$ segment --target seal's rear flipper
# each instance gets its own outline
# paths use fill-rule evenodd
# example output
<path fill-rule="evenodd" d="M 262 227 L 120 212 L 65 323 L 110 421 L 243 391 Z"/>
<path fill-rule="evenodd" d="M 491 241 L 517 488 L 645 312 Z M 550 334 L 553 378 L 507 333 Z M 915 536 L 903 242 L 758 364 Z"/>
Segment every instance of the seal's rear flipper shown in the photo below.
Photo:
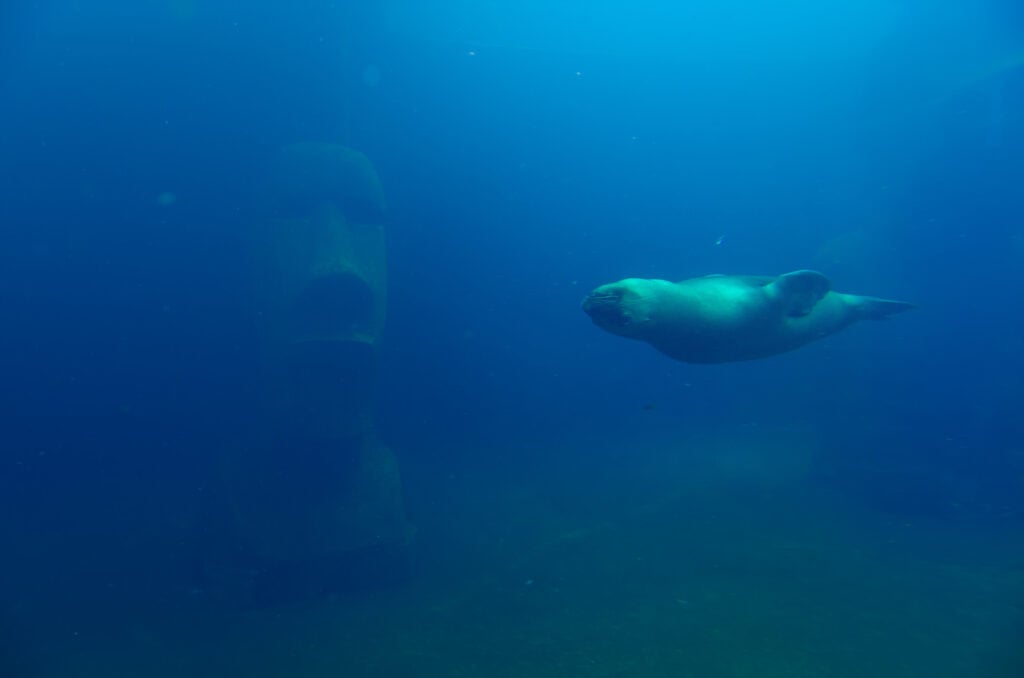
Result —
<path fill-rule="evenodd" d="M 861 317 L 867 319 L 884 319 L 896 314 L 915 308 L 915 305 L 907 302 L 897 301 L 865 296 L 853 296 L 856 300 Z"/>

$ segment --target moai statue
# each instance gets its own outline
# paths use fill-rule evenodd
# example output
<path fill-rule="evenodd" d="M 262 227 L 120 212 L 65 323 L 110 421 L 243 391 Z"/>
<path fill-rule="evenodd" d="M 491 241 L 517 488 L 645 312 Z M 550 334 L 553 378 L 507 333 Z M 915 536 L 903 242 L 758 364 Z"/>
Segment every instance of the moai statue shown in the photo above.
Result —
<path fill-rule="evenodd" d="M 267 218 L 252 226 L 253 301 L 261 359 L 261 405 L 247 432 L 226 456 L 223 474 L 232 530 L 268 572 L 292 572 L 295 579 L 344 577 L 387 569 L 403 559 L 412 534 L 402 503 L 399 473 L 393 454 L 376 436 L 373 423 L 378 346 L 386 315 L 386 271 L 383 193 L 375 171 L 365 156 L 344 146 L 322 143 L 302 143 L 283 148 L 269 191 Z M 302 589 L 308 584 L 286 581 L 275 585 Z"/>

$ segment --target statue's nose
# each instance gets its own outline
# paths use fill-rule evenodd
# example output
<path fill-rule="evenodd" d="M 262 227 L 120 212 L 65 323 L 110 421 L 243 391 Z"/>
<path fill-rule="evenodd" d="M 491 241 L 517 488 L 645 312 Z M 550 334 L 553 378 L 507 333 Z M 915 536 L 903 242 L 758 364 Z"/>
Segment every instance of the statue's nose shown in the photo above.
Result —
<path fill-rule="evenodd" d="M 375 300 L 373 291 L 363 278 L 349 272 L 341 272 L 315 277 L 300 293 L 293 303 L 294 339 L 318 338 L 322 339 L 341 338 L 348 334 L 363 330 L 372 323 Z"/>

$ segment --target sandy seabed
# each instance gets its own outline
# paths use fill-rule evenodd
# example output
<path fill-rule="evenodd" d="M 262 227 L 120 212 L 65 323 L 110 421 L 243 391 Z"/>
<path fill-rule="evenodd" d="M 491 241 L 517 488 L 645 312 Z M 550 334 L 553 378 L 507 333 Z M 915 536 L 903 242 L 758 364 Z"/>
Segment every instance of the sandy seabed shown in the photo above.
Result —
<path fill-rule="evenodd" d="M 31 651 L 31 676 L 92 678 L 116 676 L 378 677 L 419 676 L 771 677 L 1024 676 L 1024 541 L 1020 523 L 978 525 L 961 521 L 913 521 L 839 497 L 807 480 L 811 453 L 797 440 L 787 437 L 722 443 L 668 442 L 642 450 L 623 449 L 580 472 L 580 450 L 557 449 L 520 464 L 517 450 L 506 450 L 469 470 L 406 466 L 406 482 L 419 532 L 412 578 L 380 590 L 265 609 L 229 608 L 205 596 L 184 593 L 158 613 L 141 609 L 119 619 L 58 632 Z"/>

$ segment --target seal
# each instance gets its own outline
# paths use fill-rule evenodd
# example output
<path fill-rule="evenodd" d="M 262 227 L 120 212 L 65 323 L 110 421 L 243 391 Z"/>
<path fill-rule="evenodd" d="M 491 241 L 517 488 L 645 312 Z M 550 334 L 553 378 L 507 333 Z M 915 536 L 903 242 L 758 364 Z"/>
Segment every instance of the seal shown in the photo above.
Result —
<path fill-rule="evenodd" d="M 823 274 L 810 270 L 799 270 L 776 277 L 713 275 L 673 283 L 665 280 L 631 278 L 598 287 L 585 298 L 581 307 L 598 327 L 617 335 L 645 341 L 672 358 L 689 363 L 717 363 L 757 359 L 793 350 L 809 342 L 835 333 L 862 319 L 883 319 L 913 308 L 911 303 L 836 292 Z"/>

